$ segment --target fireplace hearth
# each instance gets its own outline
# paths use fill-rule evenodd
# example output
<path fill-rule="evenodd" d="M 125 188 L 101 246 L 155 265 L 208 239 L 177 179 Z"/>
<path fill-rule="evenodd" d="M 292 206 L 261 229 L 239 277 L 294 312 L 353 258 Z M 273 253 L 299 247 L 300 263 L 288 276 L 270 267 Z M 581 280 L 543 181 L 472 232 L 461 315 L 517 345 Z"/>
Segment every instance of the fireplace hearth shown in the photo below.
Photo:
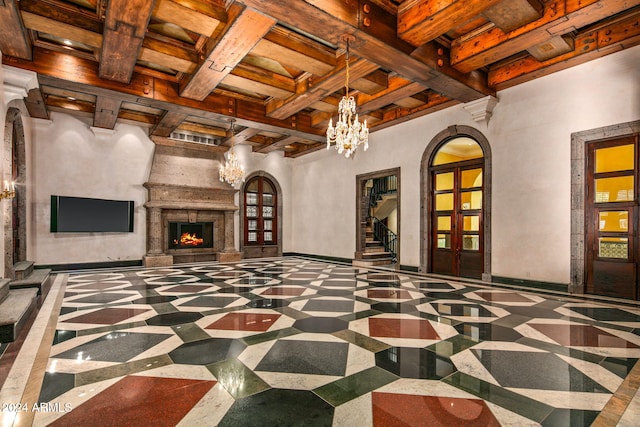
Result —
<path fill-rule="evenodd" d="M 213 222 L 201 222 L 197 223 L 179 222 L 169 222 L 169 240 L 168 245 L 169 249 L 213 248 Z"/>

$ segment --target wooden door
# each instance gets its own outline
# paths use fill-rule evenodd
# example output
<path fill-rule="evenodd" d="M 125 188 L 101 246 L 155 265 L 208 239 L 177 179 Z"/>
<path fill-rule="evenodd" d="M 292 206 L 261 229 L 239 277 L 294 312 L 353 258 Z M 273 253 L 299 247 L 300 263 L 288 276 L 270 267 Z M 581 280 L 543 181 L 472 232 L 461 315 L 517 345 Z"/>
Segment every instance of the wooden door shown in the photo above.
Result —
<path fill-rule="evenodd" d="M 433 273 L 475 278 L 481 278 L 483 271 L 483 256 L 484 250 L 483 227 L 483 169 L 482 162 L 472 161 L 433 169 L 432 180 L 433 184 L 431 214 L 432 218 L 431 269 Z"/>
<path fill-rule="evenodd" d="M 277 236 L 278 234 L 277 223 L 277 193 L 276 188 L 270 180 L 262 176 L 256 176 L 249 181 L 245 187 L 244 196 L 244 258 L 269 257 L 278 256 Z"/>
<path fill-rule="evenodd" d="M 640 261 L 638 234 L 639 219 L 638 200 L 638 136 L 633 136 L 615 140 L 590 143 L 587 148 L 587 157 L 585 215 L 585 272 L 587 293 L 634 299 L 638 299 L 638 265 Z"/>

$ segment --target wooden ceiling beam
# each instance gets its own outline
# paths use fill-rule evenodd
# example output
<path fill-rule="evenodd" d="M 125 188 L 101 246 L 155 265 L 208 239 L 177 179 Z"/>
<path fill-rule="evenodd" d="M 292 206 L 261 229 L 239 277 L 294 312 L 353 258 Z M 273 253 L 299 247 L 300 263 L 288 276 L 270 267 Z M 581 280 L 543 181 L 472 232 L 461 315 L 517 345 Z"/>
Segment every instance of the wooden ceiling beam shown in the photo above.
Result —
<path fill-rule="evenodd" d="M 139 59 L 145 61 L 165 66 L 179 72 L 190 73 L 196 69 L 198 58 L 197 53 L 192 50 L 176 46 L 146 37 L 144 40 L 140 52 Z"/>
<path fill-rule="evenodd" d="M 443 70 L 448 64 L 436 67 L 426 64 L 420 59 L 411 56 L 414 47 L 400 39 L 389 31 L 376 31 L 377 20 L 370 21 L 367 27 L 367 22 L 358 20 L 359 10 L 340 0 L 310 0 L 290 2 L 282 2 L 259 0 L 237 0 L 242 3 L 317 38 L 335 46 L 341 46 L 341 37 L 346 34 L 352 34 L 356 40 L 351 46 L 352 53 L 387 70 L 392 71 L 405 78 L 422 84 L 459 101 L 466 102 L 496 93 L 481 78 L 471 87 L 466 80 L 462 82 L 451 77 Z"/>
<path fill-rule="evenodd" d="M 233 74 L 249 79 L 281 89 L 290 93 L 296 92 L 296 81 L 294 78 L 286 76 L 267 70 L 263 68 L 243 63 L 241 63 L 233 70 L 232 74 Z"/>
<path fill-rule="evenodd" d="M 125 123 L 139 126 L 143 126 L 149 128 L 154 127 L 158 119 L 154 115 L 138 111 L 129 110 L 121 109 L 118 114 L 117 121 L 121 123 Z"/>
<path fill-rule="evenodd" d="M 359 115 L 363 115 L 372 111 L 382 108 L 395 102 L 421 92 L 427 89 L 420 84 L 409 81 L 400 77 L 393 77 L 389 79 L 389 87 L 385 90 L 378 93 L 372 96 L 364 94 L 358 95 L 357 102 Z"/>
<path fill-rule="evenodd" d="M 290 134 L 311 140 L 323 140 L 324 130 L 312 127 L 310 116 L 297 115 L 285 120 L 278 120 L 267 117 L 264 104 L 241 100 L 218 94 L 207 97 L 204 101 L 197 101 L 179 96 L 177 84 L 169 81 L 135 73 L 129 84 L 106 80 L 99 78 L 96 62 L 81 58 L 72 55 L 54 52 L 46 49 L 35 48 L 33 62 L 3 55 L 2 62 L 8 65 L 37 72 L 41 84 L 95 95 L 120 98 L 125 102 L 140 104 L 163 110 L 174 110 L 189 115 L 219 120 L 231 117 L 237 118 L 237 125 L 254 127 L 262 131 L 281 132 L 284 128 Z"/>
<path fill-rule="evenodd" d="M 0 3 L 0 21 L 3 25 L 0 25 L 0 51 L 5 55 L 10 55 L 22 59 L 31 60 L 32 56 L 32 48 L 30 39 L 24 26 L 18 8 L 16 0 L 5 0 Z"/>
<path fill-rule="evenodd" d="M 220 138 L 226 138 L 227 134 L 227 131 L 223 129 L 211 126 L 185 121 L 183 121 L 175 130 L 180 130 L 192 132 L 201 134 L 214 136 Z"/>
<path fill-rule="evenodd" d="M 294 151 L 289 151 L 285 152 L 285 157 L 290 158 L 297 158 L 304 155 L 317 151 L 324 149 L 326 149 L 326 143 L 318 143 L 310 145 L 301 144 L 297 144 L 301 149 Z"/>
<path fill-rule="evenodd" d="M 94 116 L 94 127 L 109 129 L 114 129 L 122 102 L 122 99 L 110 98 L 103 96 L 98 96 L 96 100 Z"/>
<path fill-rule="evenodd" d="M 234 4 L 229 8 L 229 21 L 221 38 L 211 50 L 195 72 L 182 84 L 180 95 L 187 98 L 202 101 L 213 91 L 232 70 L 254 47 L 271 28 L 276 24 L 276 20 L 250 9 L 242 10 Z"/>
<path fill-rule="evenodd" d="M 223 140 L 220 145 L 229 146 L 229 148 L 232 144 L 241 144 L 257 135 L 260 131 L 259 129 L 248 127 L 234 135 L 232 140 L 230 135 Z"/>
<path fill-rule="evenodd" d="M 389 84 L 389 77 L 387 73 L 382 70 L 377 70 L 368 75 L 356 80 L 350 82 L 350 86 L 354 89 L 367 94 L 372 95 L 387 88 Z"/>
<path fill-rule="evenodd" d="M 94 32 L 69 24 L 28 12 L 23 11 L 22 16 L 25 26 L 32 30 L 49 34 L 63 39 L 67 39 L 82 43 L 93 48 L 100 48 L 103 42 L 103 38 L 102 34 Z"/>
<path fill-rule="evenodd" d="M 300 138 L 293 136 L 287 136 L 280 139 L 273 139 L 268 143 L 257 149 L 252 150 L 258 153 L 267 153 L 278 150 L 282 148 L 299 140 Z"/>
<path fill-rule="evenodd" d="M 92 12 L 66 1 L 54 0 L 20 0 L 20 8 L 22 13 L 26 12 L 53 20 L 71 26 L 77 27 L 93 33 L 102 34 L 104 26 L 100 16 L 96 10 Z"/>
<path fill-rule="evenodd" d="M 154 0 L 110 0 L 107 9 L 104 30 L 104 38 L 101 52 L 99 74 L 101 78 L 127 83 L 131 80 L 152 11 Z"/>
<path fill-rule="evenodd" d="M 544 15 L 539 19 L 522 27 L 507 33 L 496 27 L 492 28 L 470 37 L 462 37 L 453 41 L 451 45 L 451 66 L 464 73 L 484 67 L 546 41 L 556 36 L 565 34 L 616 14 L 630 8 L 632 3 L 627 0 L 596 0 L 586 1 L 568 0 L 566 1 L 552 1 L 545 4 Z"/>
<path fill-rule="evenodd" d="M 169 137 L 174 130 L 186 119 L 188 115 L 184 113 L 169 110 L 165 112 L 165 113 L 160 120 L 152 129 L 150 133 L 152 135 L 164 137 Z"/>
<path fill-rule="evenodd" d="M 438 93 L 433 92 L 429 94 L 429 101 L 417 108 L 405 108 L 399 107 L 390 109 L 384 112 L 382 119 L 375 123 L 376 130 L 383 129 L 394 125 L 398 123 L 404 122 L 438 111 L 445 109 L 458 104 L 459 102 L 443 96 Z"/>
<path fill-rule="evenodd" d="M 465 23 L 492 6 L 505 0 L 449 0 L 443 1 L 421 0 L 403 2 L 398 9 L 398 23 L 397 30 L 399 38 L 417 47 L 429 42 L 446 33 L 457 23 L 461 25 Z"/>
<path fill-rule="evenodd" d="M 46 97 L 46 102 L 49 109 L 53 111 L 60 111 L 75 115 L 86 117 L 92 117 L 95 111 L 95 107 L 93 103 L 80 100 L 71 100 L 67 98 L 54 95 L 50 95 Z"/>
<path fill-rule="evenodd" d="M 49 119 L 49 113 L 47 109 L 46 103 L 40 88 L 35 88 L 28 91 L 28 96 L 24 99 L 26 107 L 31 117 L 36 118 L 45 119 Z"/>
<path fill-rule="evenodd" d="M 157 0 L 153 12 L 153 16 L 160 20 L 174 24 L 207 37 L 211 36 L 221 22 L 226 22 L 227 18 L 227 14 L 225 9 L 212 4 L 199 1 L 187 0 Z"/>
<path fill-rule="evenodd" d="M 596 29 L 578 34 L 575 38 L 575 47 L 573 51 L 545 61 L 539 61 L 531 56 L 526 55 L 492 68 L 489 72 L 489 80 L 491 84 L 501 90 L 586 62 L 606 55 L 614 51 L 632 47 L 640 44 L 640 9 L 636 13 L 622 19 L 616 19 L 608 25 L 600 26 Z"/>
<path fill-rule="evenodd" d="M 304 70 L 316 75 L 322 75 L 332 70 L 334 66 L 316 59 L 300 52 L 273 42 L 265 38 L 258 43 L 251 51 L 250 54 L 275 60 L 285 66 L 293 67 Z"/>
<path fill-rule="evenodd" d="M 292 115 L 308 107 L 314 103 L 323 99 L 328 95 L 342 88 L 345 84 L 346 66 L 341 66 L 304 90 L 283 101 L 275 100 L 267 103 L 267 116 L 279 119 L 283 119 Z M 357 59 L 350 64 L 349 70 L 351 78 L 358 79 L 371 73 L 377 69 L 377 65 L 363 59 Z"/>

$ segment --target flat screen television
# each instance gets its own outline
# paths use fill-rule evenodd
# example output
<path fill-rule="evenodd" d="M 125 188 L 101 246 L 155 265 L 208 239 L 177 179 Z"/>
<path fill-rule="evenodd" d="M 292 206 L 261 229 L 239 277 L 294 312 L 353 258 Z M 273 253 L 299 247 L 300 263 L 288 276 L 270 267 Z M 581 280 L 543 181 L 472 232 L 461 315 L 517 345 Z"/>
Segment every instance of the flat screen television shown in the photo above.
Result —
<path fill-rule="evenodd" d="M 51 217 L 50 232 L 133 232 L 134 201 L 127 201 L 111 200 L 51 195 Z"/>

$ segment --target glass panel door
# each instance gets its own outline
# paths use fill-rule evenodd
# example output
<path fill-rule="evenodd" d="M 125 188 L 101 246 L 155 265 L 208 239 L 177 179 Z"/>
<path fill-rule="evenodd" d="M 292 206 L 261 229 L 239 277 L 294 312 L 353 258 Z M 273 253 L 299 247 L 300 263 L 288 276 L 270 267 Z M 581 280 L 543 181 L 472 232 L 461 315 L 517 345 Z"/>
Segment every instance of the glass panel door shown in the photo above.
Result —
<path fill-rule="evenodd" d="M 433 236 L 431 244 L 431 271 L 436 273 L 468 277 L 481 278 L 483 270 L 483 242 L 482 238 L 483 192 L 483 170 L 481 162 L 466 162 L 462 166 L 454 164 L 439 167 L 432 174 L 433 179 L 432 202 L 432 222 Z"/>
<path fill-rule="evenodd" d="M 258 176 L 251 179 L 245 187 L 245 213 L 244 217 L 245 225 L 245 245 L 275 245 L 277 234 L 274 225 L 277 224 L 277 193 L 272 183 L 267 179 L 261 176 Z"/>
<path fill-rule="evenodd" d="M 640 260 L 638 237 L 638 144 L 637 137 L 628 137 L 618 140 L 591 143 L 588 148 L 587 177 L 587 196 L 585 205 L 586 253 L 585 272 L 587 293 L 592 293 L 634 299 L 638 299 L 638 264 Z"/>

